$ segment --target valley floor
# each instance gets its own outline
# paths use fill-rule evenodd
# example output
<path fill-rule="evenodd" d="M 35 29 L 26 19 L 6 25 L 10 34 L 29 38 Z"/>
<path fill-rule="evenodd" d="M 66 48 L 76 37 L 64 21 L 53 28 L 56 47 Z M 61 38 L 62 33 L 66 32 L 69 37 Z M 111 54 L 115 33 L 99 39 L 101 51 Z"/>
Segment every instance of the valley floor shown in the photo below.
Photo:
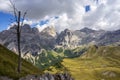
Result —
<path fill-rule="evenodd" d="M 89 60 L 91 59 L 85 59 L 75 58 L 73 59 L 64 59 L 62 64 L 65 66 L 74 78 L 76 80 L 120 80 L 120 66 L 116 63 L 113 62 L 112 64 L 110 61 L 104 60 L 104 58 L 99 58 L 92 60 L 93 59 Z"/>

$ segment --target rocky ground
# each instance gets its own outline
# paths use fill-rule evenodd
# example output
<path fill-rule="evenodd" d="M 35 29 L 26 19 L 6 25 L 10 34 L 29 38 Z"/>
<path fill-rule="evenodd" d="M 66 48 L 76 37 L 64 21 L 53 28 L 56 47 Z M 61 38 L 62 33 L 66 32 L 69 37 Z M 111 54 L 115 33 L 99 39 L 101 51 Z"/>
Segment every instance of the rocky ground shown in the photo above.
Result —
<path fill-rule="evenodd" d="M 53 74 L 46 73 L 40 76 L 34 75 L 29 75 L 25 77 L 20 78 L 19 80 L 74 80 L 71 76 L 71 75 L 67 73 L 63 73 Z M 7 77 L 0 76 L 0 80 L 14 80 Z"/>

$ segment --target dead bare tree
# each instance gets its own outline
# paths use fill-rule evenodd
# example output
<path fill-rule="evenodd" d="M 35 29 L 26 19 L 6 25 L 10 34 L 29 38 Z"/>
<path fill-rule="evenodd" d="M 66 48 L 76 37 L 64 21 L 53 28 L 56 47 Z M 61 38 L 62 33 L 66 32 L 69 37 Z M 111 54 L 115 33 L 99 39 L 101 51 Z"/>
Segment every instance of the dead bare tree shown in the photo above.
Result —
<path fill-rule="evenodd" d="M 20 42 L 21 38 L 21 32 L 23 24 L 25 17 L 25 16 L 27 13 L 27 11 L 24 12 L 22 17 L 21 11 L 17 10 L 17 9 L 14 3 L 10 0 L 9 0 L 11 5 L 12 6 L 15 20 L 16 24 L 17 22 L 16 26 L 16 30 L 17 42 L 18 56 L 18 66 L 17 70 L 19 74 L 21 71 L 21 61 L 22 63 L 21 59 L 22 61 L 21 56 L 21 40 Z"/>

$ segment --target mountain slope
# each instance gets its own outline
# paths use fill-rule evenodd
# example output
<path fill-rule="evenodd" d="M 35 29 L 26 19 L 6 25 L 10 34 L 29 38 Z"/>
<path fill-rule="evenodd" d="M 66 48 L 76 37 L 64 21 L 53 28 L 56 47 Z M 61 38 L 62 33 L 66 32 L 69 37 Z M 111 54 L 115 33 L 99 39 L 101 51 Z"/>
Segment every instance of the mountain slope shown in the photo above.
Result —
<path fill-rule="evenodd" d="M 97 40 L 99 45 L 105 45 L 114 44 L 116 42 L 120 42 L 120 30 L 115 30 L 117 31 L 110 31 L 112 32 L 109 31 L 105 33 L 105 34 L 98 38 L 98 40 Z"/>
<path fill-rule="evenodd" d="M 37 28 L 33 27 L 35 28 L 31 28 L 30 25 L 26 24 L 22 27 L 21 34 L 21 50 L 23 54 L 27 52 L 31 53 L 31 54 L 35 55 L 40 52 L 40 51 L 42 48 L 46 49 L 50 49 L 54 47 L 55 43 L 55 37 L 56 33 L 54 31 L 53 27 L 49 27 L 45 28 L 42 32 L 39 32 Z M 2 31 L 1 33 L 0 31 L 0 43 L 4 45 L 9 49 L 15 52 L 17 52 L 17 44 L 16 29 L 15 30 L 16 26 L 11 27 L 10 29 Z"/>
<path fill-rule="evenodd" d="M 87 28 L 82 28 L 84 29 L 74 31 L 74 34 L 78 37 L 80 41 L 79 40 L 79 45 L 85 45 L 83 44 L 87 45 L 91 43 L 94 44 L 98 44 L 96 43 L 100 40 L 98 38 L 105 34 L 107 31 L 101 30 L 94 30 Z M 97 42 L 97 40 L 98 40 L 98 41 Z"/>
<path fill-rule="evenodd" d="M 120 75 L 119 77 L 120 73 L 120 46 L 99 46 L 101 47 L 95 46 L 90 46 L 88 50 L 79 57 L 77 58 L 68 59 L 64 59 L 62 63 L 68 70 L 75 79 L 76 80 L 120 80 Z"/>
<path fill-rule="evenodd" d="M 66 29 L 60 33 L 57 37 L 56 42 L 57 44 L 63 46 L 65 48 L 75 48 L 78 44 L 78 40 L 79 40 L 77 36 L 72 33 L 74 32 L 70 31 L 72 30 Z"/>
<path fill-rule="evenodd" d="M 47 27 L 40 32 L 37 28 L 31 28 L 30 25 L 26 24 L 22 27 L 21 38 L 21 50 L 23 54 L 25 53 L 29 53 L 33 55 L 35 55 L 39 54 L 42 49 L 45 49 L 50 50 L 56 48 L 54 47 L 58 47 L 71 48 L 72 49 L 82 45 L 89 45 L 93 44 L 98 45 L 108 45 L 120 42 L 120 30 L 112 31 L 97 30 L 93 30 L 89 28 L 84 28 L 80 30 L 70 31 L 72 30 L 66 29 L 60 33 L 56 33 L 56 32 L 55 28 L 51 26 Z M 0 33 L 0 43 L 9 49 L 15 52 L 17 52 L 17 40 L 15 32 L 16 30 L 15 31 L 16 26 L 14 26 L 9 29 L 1 32 Z"/>
<path fill-rule="evenodd" d="M 1 44 L 0 46 L 0 76 L 6 76 L 14 79 L 18 79 L 20 77 L 25 76 L 29 74 L 42 74 L 42 70 L 41 72 L 37 67 L 34 66 L 30 63 L 22 59 L 22 69 L 21 74 L 18 74 L 17 72 L 17 68 L 18 56 L 16 54 L 2 46 Z"/>

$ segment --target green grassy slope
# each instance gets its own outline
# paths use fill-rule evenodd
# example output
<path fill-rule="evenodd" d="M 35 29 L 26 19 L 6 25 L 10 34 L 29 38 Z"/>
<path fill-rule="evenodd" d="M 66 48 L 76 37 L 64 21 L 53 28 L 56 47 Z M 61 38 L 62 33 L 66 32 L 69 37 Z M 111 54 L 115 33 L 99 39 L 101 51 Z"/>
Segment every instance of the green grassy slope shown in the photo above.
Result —
<path fill-rule="evenodd" d="M 7 76 L 14 79 L 18 79 L 20 77 L 25 76 L 29 74 L 40 74 L 43 72 L 41 71 L 36 67 L 34 66 L 30 63 L 22 59 L 22 69 L 21 74 L 18 74 L 17 72 L 17 68 L 18 56 L 16 54 L 2 46 L 1 44 L 0 47 L 0 76 Z"/>
<path fill-rule="evenodd" d="M 76 80 L 120 80 L 120 46 L 103 46 L 95 47 L 97 46 L 92 46 L 86 51 L 88 52 L 86 52 L 79 57 L 77 58 L 68 59 L 64 59 L 62 63 L 69 71 L 75 79 Z"/>
<path fill-rule="evenodd" d="M 59 67 L 62 60 L 63 59 L 59 56 L 60 55 L 56 53 L 53 51 L 44 51 L 46 50 L 42 51 L 42 53 L 38 55 L 37 59 L 36 57 L 35 65 L 41 69 L 43 70 L 47 70 L 46 69 L 50 70 L 50 66 L 53 66 L 57 68 L 58 67 Z"/>

